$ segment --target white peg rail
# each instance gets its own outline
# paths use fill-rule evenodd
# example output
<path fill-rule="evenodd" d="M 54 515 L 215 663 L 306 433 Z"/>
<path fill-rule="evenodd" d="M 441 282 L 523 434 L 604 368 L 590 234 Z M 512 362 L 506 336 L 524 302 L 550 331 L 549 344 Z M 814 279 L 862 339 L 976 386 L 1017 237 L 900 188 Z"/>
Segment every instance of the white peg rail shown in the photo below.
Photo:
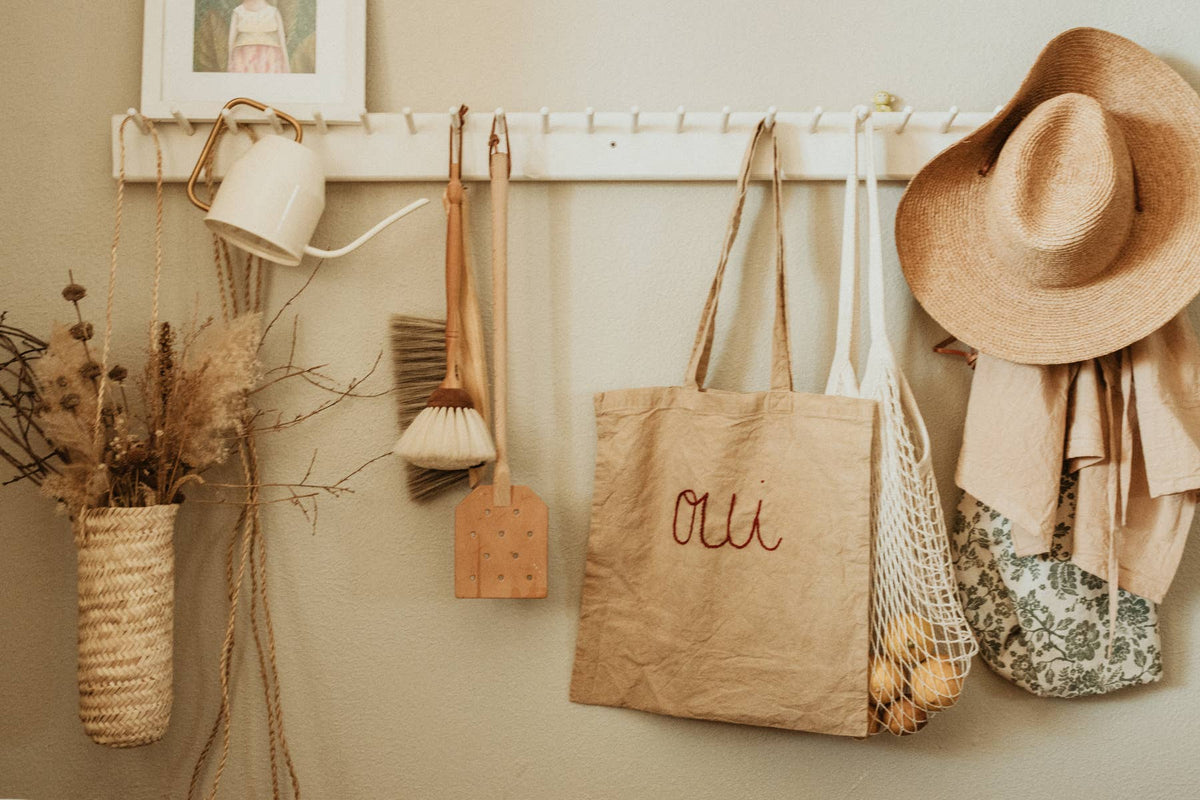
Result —
<path fill-rule="evenodd" d="M 528 112 L 506 114 L 512 150 L 512 181 L 714 181 L 735 179 L 750 130 L 769 112 L 694 112 L 682 108 L 665 112 L 626 111 Z M 361 124 L 305 124 L 303 142 L 322 159 L 328 181 L 443 181 L 447 175 L 449 113 L 414 113 L 406 109 L 401 114 L 364 113 Z M 956 107 L 948 110 L 872 112 L 876 127 L 876 162 L 880 179 L 908 180 L 936 154 L 991 118 L 995 111 L 959 112 Z M 788 180 L 844 180 L 847 161 L 846 139 L 853 111 L 835 112 L 819 110 L 812 112 L 775 112 L 775 132 L 779 141 L 784 178 Z M 163 149 L 165 180 L 186 181 L 212 124 L 193 122 L 191 133 L 175 118 L 155 122 Z M 463 174 L 465 180 L 486 180 L 492 112 L 468 114 L 464 130 Z M 226 132 L 215 160 L 218 174 L 251 145 L 250 128 L 258 135 L 275 135 L 267 116 L 237 113 L 238 132 Z M 126 176 L 131 181 L 154 181 L 155 159 L 152 139 L 133 124 L 126 127 Z M 769 149 L 759 153 L 754 172 L 756 178 L 769 178 Z M 124 115 L 112 117 L 114 177 L 118 167 L 117 130 Z"/>

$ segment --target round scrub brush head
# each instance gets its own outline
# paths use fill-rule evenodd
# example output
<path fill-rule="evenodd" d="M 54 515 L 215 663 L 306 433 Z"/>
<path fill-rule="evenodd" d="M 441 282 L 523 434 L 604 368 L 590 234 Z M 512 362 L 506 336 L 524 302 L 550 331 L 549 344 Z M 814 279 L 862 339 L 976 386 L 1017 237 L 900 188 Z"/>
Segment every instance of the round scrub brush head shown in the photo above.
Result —
<path fill-rule="evenodd" d="M 455 388 L 439 388 L 433 392 L 425 409 L 421 411 L 405 431 L 394 448 L 394 452 L 413 465 L 427 469 L 454 470 L 474 467 L 495 459 L 496 451 L 488 428 L 479 412 L 475 409 L 468 392 Z"/>

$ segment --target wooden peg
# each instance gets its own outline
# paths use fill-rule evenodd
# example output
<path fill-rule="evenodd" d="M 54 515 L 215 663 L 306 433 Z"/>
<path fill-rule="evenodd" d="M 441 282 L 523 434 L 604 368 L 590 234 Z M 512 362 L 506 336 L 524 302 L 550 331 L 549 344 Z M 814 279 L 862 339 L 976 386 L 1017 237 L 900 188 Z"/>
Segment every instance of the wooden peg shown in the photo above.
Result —
<path fill-rule="evenodd" d="M 176 105 L 171 108 L 171 113 L 182 131 L 188 136 L 193 136 L 195 129 L 190 121 L 181 111 Z"/>

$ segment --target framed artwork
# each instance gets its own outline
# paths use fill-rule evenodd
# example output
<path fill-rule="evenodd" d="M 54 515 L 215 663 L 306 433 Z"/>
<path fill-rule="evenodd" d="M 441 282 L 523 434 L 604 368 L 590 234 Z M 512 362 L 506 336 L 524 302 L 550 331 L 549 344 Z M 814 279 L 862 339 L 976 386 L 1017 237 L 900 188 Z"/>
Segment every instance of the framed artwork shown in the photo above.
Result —
<path fill-rule="evenodd" d="M 355 121 L 364 105 L 365 0 L 145 0 L 141 112 L 152 118 L 170 118 L 175 108 L 194 121 L 214 120 L 224 103 L 234 97 L 247 95 L 304 120 L 312 120 L 312 112 L 318 109 L 327 121 Z"/>

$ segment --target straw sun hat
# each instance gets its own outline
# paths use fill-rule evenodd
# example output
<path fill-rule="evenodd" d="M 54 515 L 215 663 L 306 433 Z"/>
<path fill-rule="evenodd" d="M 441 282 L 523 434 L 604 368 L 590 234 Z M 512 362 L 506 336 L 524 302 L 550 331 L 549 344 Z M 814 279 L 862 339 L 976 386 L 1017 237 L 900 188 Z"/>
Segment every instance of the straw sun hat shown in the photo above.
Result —
<path fill-rule="evenodd" d="M 1080 361 L 1118 350 L 1157 330 L 1200 293 L 1200 97 L 1164 62 L 1128 39 L 1098 29 L 1078 28 L 1061 33 L 1045 47 L 1014 97 L 992 120 L 937 156 L 910 182 L 896 215 L 896 242 L 903 271 L 917 300 L 936 321 L 964 342 L 994 356 L 1021 363 L 1045 364 Z"/>

